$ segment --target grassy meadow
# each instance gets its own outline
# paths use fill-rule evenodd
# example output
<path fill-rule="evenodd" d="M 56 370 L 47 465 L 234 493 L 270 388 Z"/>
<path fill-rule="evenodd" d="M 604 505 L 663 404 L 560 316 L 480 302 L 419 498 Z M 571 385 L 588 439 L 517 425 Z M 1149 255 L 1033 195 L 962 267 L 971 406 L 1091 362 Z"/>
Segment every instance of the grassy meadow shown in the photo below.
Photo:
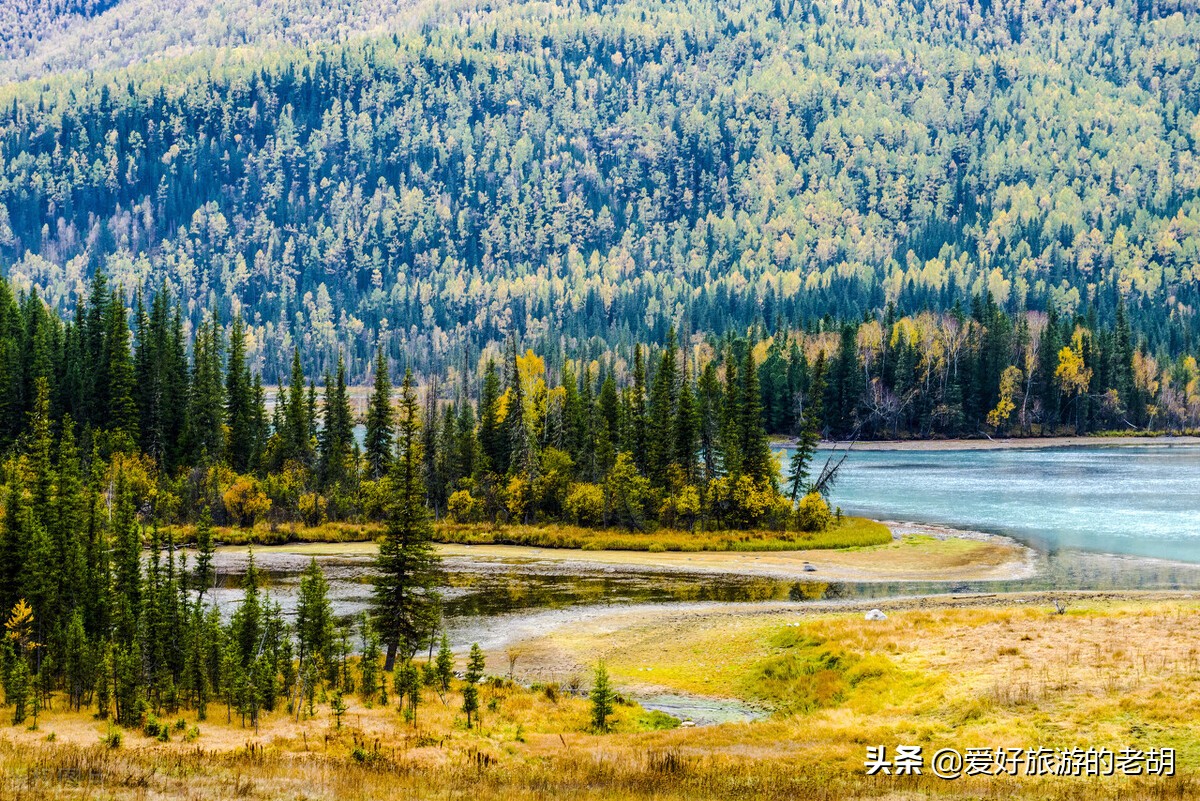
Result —
<path fill-rule="evenodd" d="M 300 720 L 281 711 L 265 717 L 257 730 L 227 721 L 224 707 L 214 704 L 204 722 L 189 713 L 166 742 L 125 730 L 116 746 L 102 743 L 108 724 L 62 709 L 61 699 L 31 727 L 10 727 L 0 732 L 0 798 L 131 798 L 366 799 L 370 798 L 803 799 L 1185 799 L 1200 793 L 1194 767 L 1200 757 L 1200 723 L 1192 713 L 1200 702 L 1200 640 L 1194 632 L 1196 601 L 1075 598 L 1060 615 L 1047 597 L 1029 596 L 963 606 L 936 602 L 889 609 L 887 621 L 864 622 L 861 611 L 807 613 L 764 608 L 653 616 L 626 612 L 561 630 L 522 645 L 515 675 L 558 670 L 563 682 L 522 685 L 496 678 L 481 689 L 482 725 L 468 730 L 456 690 L 442 699 L 427 689 L 415 723 L 404 720 L 394 707 L 368 706 L 353 697 L 339 727 L 325 704 Z M 862 766 L 866 745 L 923 744 L 927 755 L 939 747 L 1174 747 L 1179 768 L 1176 778 L 1104 779 L 976 777 L 947 781 L 932 777 L 867 777 Z M 772 711 L 765 720 L 706 727 L 679 727 L 627 700 L 617 704 L 612 733 L 591 733 L 586 689 L 592 664 L 602 658 L 624 694 L 659 690 L 747 701 Z M 508 675 L 507 653 L 489 654 L 488 673 Z"/>

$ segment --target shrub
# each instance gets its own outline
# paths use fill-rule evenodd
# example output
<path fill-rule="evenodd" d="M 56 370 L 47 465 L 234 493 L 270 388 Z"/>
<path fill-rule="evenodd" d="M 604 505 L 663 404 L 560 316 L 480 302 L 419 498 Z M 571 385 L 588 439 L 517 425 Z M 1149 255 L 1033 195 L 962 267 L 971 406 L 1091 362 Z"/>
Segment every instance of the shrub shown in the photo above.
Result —
<path fill-rule="evenodd" d="M 505 505 L 510 520 L 517 521 L 524 521 L 532 508 L 533 498 L 533 489 L 529 481 L 519 476 L 514 476 L 508 481 L 505 494 L 506 500 Z"/>
<path fill-rule="evenodd" d="M 120 747 L 122 740 L 122 733 L 117 727 L 110 724 L 105 734 L 100 737 L 101 745 L 109 749 L 116 749 Z"/>
<path fill-rule="evenodd" d="M 590 483 L 573 483 L 570 488 L 565 502 L 566 514 L 570 520 L 582 526 L 598 526 L 603 522 L 604 508 L 604 496 L 603 489 L 598 485 Z"/>
<path fill-rule="evenodd" d="M 799 530 L 807 532 L 815 532 L 824 531 L 830 524 L 832 517 L 829 505 L 819 493 L 810 492 L 802 498 L 796 511 L 796 522 Z"/>
<path fill-rule="evenodd" d="M 271 507 L 271 502 L 262 489 L 258 481 L 251 476 L 240 476 L 223 495 L 225 509 L 237 526 L 252 527 L 258 519 L 266 515 Z"/>
<path fill-rule="evenodd" d="M 327 501 L 324 497 L 316 493 L 304 493 L 298 499 L 298 512 L 307 526 L 319 526 L 326 522 Z"/>
<path fill-rule="evenodd" d="M 483 506 L 481 502 L 472 496 L 468 490 L 459 490 L 451 494 L 447 502 L 448 514 L 455 523 L 476 523 L 482 521 L 483 511 Z"/>
<path fill-rule="evenodd" d="M 146 736 L 162 740 L 166 740 L 169 736 L 169 728 L 167 724 L 161 721 L 154 714 L 149 714 L 146 719 L 143 725 L 143 731 Z"/>
<path fill-rule="evenodd" d="M 701 511 L 701 498 L 698 488 L 692 485 L 686 485 L 676 493 L 670 493 L 664 500 L 660 509 L 660 521 L 663 525 L 691 530 L 699 516 Z"/>
<path fill-rule="evenodd" d="M 713 480 L 709 486 L 709 503 L 711 515 L 726 527 L 737 529 L 751 529 L 766 526 L 780 526 L 787 516 L 786 500 L 771 486 L 764 482 L 755 482 L 750 476 L 742 475 L 735 480 L 730 477 L 723 477 Z"/>

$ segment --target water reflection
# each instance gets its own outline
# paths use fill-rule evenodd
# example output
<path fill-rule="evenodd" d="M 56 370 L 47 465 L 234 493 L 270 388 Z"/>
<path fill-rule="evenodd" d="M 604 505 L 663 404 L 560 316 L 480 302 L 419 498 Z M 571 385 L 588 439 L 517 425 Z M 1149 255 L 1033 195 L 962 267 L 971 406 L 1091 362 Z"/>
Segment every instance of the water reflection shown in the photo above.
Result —
<path fill-rule="evenodd" d="M 818 600 L 850 600 L 936 594 L 958 594 L 1048 590 L 1112 591 L 1200 589 L 1200 565 L 1073 551 L 1058 551 L 1041 555 L 1036 577 L 1011 581 L 899 582 L 844 582 L 615 567 L 573 567 L 530 560 L 487 560 L 459 557 L 445 559 L 444 613 L 457 646 L 484 636 L 491 627 L 512 625 L 518 617 L 532 618 L 530 613 L 588 607 L 630 607 L 634 605 L 759 602 L 801 603 Z M 365 556 L 318 556 L 329 582 L 331 600 L 336 615 L 345 620 L 370 608 L 372 560 Z M 272 597 L 289 617 L 294 614 L 300 575 L 310 556 L 260 550 L 255 559 Z M 241 597 L 240 584 L 246 565 L 245 553 L 222 552 L 217 555 L 218 584 L 210 595 L 229 615 Z"/>

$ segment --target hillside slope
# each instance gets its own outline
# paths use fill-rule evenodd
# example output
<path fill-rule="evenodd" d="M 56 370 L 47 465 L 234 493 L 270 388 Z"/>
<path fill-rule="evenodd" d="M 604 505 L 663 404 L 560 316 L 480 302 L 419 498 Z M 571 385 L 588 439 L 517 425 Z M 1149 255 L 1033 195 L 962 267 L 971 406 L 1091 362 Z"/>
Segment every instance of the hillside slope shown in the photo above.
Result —
<path fill-rule="evenodd" d="M 1200 239 L 1200 15 L 1191 4 L 909 2 L 637 0 L 560 5 L 535 3 L 442 14 L 437 24 L 339 44 L 197 53 L 88 77 L 70 73 L 0 90 L 0 257 L 14 281 L 63 308 L 85 289 L 88 274 L 103 266 L 127 288 L 166 282 L 196 322 L 208 304 L 249 318 L 252 356 L 272 379 L 296 341 L 325 365 L 339 346 L 361 376 L 378 340 L 421 368 L 517 334 L 533 345 L 662 338 L 670 322 L 717 334 L 752 324 L 878 314 L 891 301 L 903 311 L 949 308 L 987 290 L 1007 310 L 1055 306 L 1066 315 L 1090 311 L 1111 324 L 1118 296 L 1126 297 L 1136 333 L 1153 349 L 1180 352 L 1195 336 Z M 146 18 L 160 36 L 173 37 L 175 27 Z M 385 4 L 362 5 L 368 15 L 392 15 Z M 88 25 L 136 7 L 128 0 Z"/>

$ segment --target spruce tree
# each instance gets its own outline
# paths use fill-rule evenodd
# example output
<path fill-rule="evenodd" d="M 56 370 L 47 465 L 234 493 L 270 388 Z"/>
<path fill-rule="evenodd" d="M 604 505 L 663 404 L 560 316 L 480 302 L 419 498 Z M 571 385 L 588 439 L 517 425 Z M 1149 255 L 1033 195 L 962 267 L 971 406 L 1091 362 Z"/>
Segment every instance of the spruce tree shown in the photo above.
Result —
<path fill-rule="evenodd" d="M 645 476 L 648 470 L 648 425 L 646 405 L 646 369 L 641 345 L 634 345 L 634 373 L 629 402 L 627 426 L 629 434 L 628 440 L 625 444 L 626 448 L 631 454 L 638 471 Z"/>
<path fill-rule="evenodd" d="M 328 661 L 333 641 L 334 626 L 331 607 L 328 597 L 328 583 L 320 566 L 314 556 L 301 576 L 298 595 L 295 627 L 298 644 L 298 656 L 302 672 L 310 661 L 320 665 Z"/>
<path fill-rule="evenodd" d="M 130 346 L 131 336 L 125 306 L 118 293 L 114 291 L 105 314 L 105 359 L 108 382 L 107 393 L 107 405 L 103 410 L 105 424 L 117 439 L 114 444 L 119 448 L 127 449 L 135 446 L 138 440 L 139 415 L 135 399 L 135 377 Z"/>
<path fill-rule="evenodd" d="M 823 352 L 814 364 L 809 379 L 809 389 L 805 396 L 805 401 L 803 406 L 801 428 L 791 460 L 789 478 L 790 496 L 793 503 L 797 502 L 802 495 L 807 494 L 811 468 L 820 440 L 820 427 L 823 416 L 822 403 L 825 389 L 824 382 L 825 363 Z"/>
<path fill-rule="evenodd" d="M 256 414 L 254 389 L 249 370 L 245 360 L 245 330 L 240 314 L 232 320 L 229 338 L 229 353 L 225 377 L 225 397 L 227 432 L 226 455 L 230 465 L 236 472 L 243 473 L 251 470 L 256 444 L 257 435 L 255 422 Z"/>
<path fill-rule="evenodd" d="M 743 472 L 758 482 L 776 485 L 776 467 L 764 425 L 760 385 L 751 342 L 746 349 L 740 374 L 741 379 L 740 428 L 740 449 Z"/>
<path fill-rule="evenodd" d="M 391 463 L 393 443 L 393 429 L 395 417 L 392 401 L 392 389 L 387 358 L 384 350 L 381 346 L 377 351 L 373 389 L 369 398 L 366 418 L 365 447 L 369 478 L 378 480 L 388 473 Z"/>
<path fill-rule="evenodd" d="M 494 360 L 489 360 L 485 369 L 479 406 L 479 431 L 478 436 L 482 459 L 480 466 L 484 471 L 503 475 L 508 469 L 510 448 L 501 429 L 499 410 L 501 392 L 498 371 Z"/>
<path fill-rule="evenodd" d="M 318 438 L 318 476 L 321 486 L 326 488 L 338 485 L 346 479 L 353 445 L 353 418 L 350 406 L 343 358 L 339 353 L 336 376 L 332 381 L 326 376 L 322 426 Z"/>
<path fill-rule="evenodd" d="M 609 728 L 609 719 L 614 711 L 615 693 L 612 688 L 607 669 L 603 661 L 597 664 L 592 688 L 589 694 L 593 729 L 599 733 L 607 732 Z"/>
<path fill-rule="evenodd" d="M 677 349 L 673 327 L 669 334 L 667 347 L 663 350 L 653 379 L 648 413 L 646 471 L 654 487 L 666 488 L 668 470 L 675 454 L 675 420 L 678 386 Z"/>
<path fill-rule="evenodd" d="M 375 583 L 374 621 L 387 650 L 385 670 L 392 671 L 399 648 L 410 657 L 430 635 L 437 617 L 439 560 L 432 544 L 432 525 L 425 503 L 426 492 L 422 478 L 421 427 L 419 407 L 410 369 L 402 382 L 398 421 L 398 452 L 391 471 L 392 493 L 388 506 L 385 533 L 380 542 Z"/>

